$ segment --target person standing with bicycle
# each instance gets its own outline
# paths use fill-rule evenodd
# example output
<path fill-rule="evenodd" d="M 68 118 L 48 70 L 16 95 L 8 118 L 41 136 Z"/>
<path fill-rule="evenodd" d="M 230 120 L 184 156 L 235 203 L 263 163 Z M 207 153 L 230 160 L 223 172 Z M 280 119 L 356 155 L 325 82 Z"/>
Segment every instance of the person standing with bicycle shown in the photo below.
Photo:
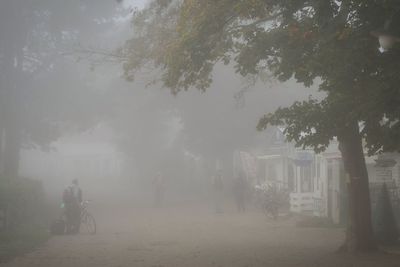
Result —
<path fill-rule="evenodd" d="M 63 201 L 65 210 L 66 224 L 66 234 L 75 234 L 79 233 L 80 223 L 81 208 L 82 198 L 82 191 L 79 186 L 78 180 L 74 178 L 71 185 L 66 188 L 63 193 Z"/>

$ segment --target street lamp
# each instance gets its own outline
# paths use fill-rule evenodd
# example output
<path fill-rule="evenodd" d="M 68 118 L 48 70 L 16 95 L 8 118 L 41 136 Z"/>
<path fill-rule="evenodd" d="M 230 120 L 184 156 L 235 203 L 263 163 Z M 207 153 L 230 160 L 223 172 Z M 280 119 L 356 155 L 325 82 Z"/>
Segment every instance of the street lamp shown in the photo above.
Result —
<path fill-rule="evenodd" d="M 371 32 L 372 35 L 378 38 L 380 46 L 380 51 L 382 52 L 386 52 L 390 50 L 397 42 L 400 42 L 400 10 L 398 10 L 390 17 L 392 18 L 387 19 L 384 25 L 383 29 L 376 30 Z"/>

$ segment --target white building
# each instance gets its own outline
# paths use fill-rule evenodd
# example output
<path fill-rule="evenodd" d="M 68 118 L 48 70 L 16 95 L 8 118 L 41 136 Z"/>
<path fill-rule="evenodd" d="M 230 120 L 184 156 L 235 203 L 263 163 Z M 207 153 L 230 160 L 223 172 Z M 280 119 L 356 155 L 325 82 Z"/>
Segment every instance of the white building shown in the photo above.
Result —
<path fill-rule="evenodd" d="M 258 157 L 260 166 L 262 170 L 261 175 L 266 180 L 273 182 L 290 190 L 290 208 L 292 212 L 302 213 L 306 213 L 311 215 L 330 218 L 333 223 L 341 223 L 345 221 L 347 213 L 346 210 L 347 206 L 346 175 L 337 142 L 333 141 L 325 152 L 316 155 L 313 150 L 305 150 L 296 148 L 293 144 L 285 142 L 285 140 L 282 129 L 277 128 L 274 133 L 270 141 L 269 147 L 264 155 Z M 390 185 L 397 186 L 400 182 L 400 155 L 395 153 L 371 157 L 366 156 L 366 160 L 370 183 L 371 191 L 379 190 L 384 182 Z"/>
<path fill-rule="evenodd" d="M 117 180 L 121 178 L 122 157 L 115 148 L 110 139 L 109 134 L 105 129 L 101 128 L 88 132 L 64 137 L 53 144 L 51 151 L 42 151 L 38 149 L 29 149 L 21 151 L 20 176 L 29 177 L 42 181 L 47 192 L 58 194 L 74 179 L 78 179 L 83 188 L 88 187 L 96 187 L 97 191 L 106 191 L 109 186 Z"/>

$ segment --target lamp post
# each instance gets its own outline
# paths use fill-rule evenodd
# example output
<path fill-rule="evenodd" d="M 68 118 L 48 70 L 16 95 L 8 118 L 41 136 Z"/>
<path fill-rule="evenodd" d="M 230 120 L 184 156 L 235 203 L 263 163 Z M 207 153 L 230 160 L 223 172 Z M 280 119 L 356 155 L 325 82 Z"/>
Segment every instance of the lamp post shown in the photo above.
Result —
<path fill-rule="evenodd" d="M 394 45 L 398 42 L 400 42 L 400 9 L 399 9 L 394 12 L 390 18 L 386 20 L 383 28 L 381 29 L 375 30 L 370 33 L 377 38 L 379 42 L 380 46 L 380 50 L 382 53 L 388 51 L 393 48 Z"/>

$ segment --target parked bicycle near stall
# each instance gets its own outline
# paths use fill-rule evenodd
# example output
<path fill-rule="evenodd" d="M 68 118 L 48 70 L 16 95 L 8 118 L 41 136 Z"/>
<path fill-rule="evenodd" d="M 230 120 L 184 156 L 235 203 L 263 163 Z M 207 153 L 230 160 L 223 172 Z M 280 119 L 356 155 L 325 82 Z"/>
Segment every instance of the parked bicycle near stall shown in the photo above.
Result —
<path fill-rule="evenodd" d="M 80 227 L 81 233 L 85 233 L 93 235 L 96 234 L 97 229 L 96 226 L 96 222 L 93 216 L 88 210 L 88 204 L 91 202 L 87 200 L 81 203 L 81 216 L 80 214 L 81 221 L 81 225 Z"/>
<path fill-rule="evenodd" d="M 282 215 L 288 215 L 289 199 L 289 193 L 286 189 L 278 187 L 272 183 L 267 182 L 260 185 L 255 185 L 256 200 L 256 204 L 262 211 L 266 216 L 275 220 Z"/>

